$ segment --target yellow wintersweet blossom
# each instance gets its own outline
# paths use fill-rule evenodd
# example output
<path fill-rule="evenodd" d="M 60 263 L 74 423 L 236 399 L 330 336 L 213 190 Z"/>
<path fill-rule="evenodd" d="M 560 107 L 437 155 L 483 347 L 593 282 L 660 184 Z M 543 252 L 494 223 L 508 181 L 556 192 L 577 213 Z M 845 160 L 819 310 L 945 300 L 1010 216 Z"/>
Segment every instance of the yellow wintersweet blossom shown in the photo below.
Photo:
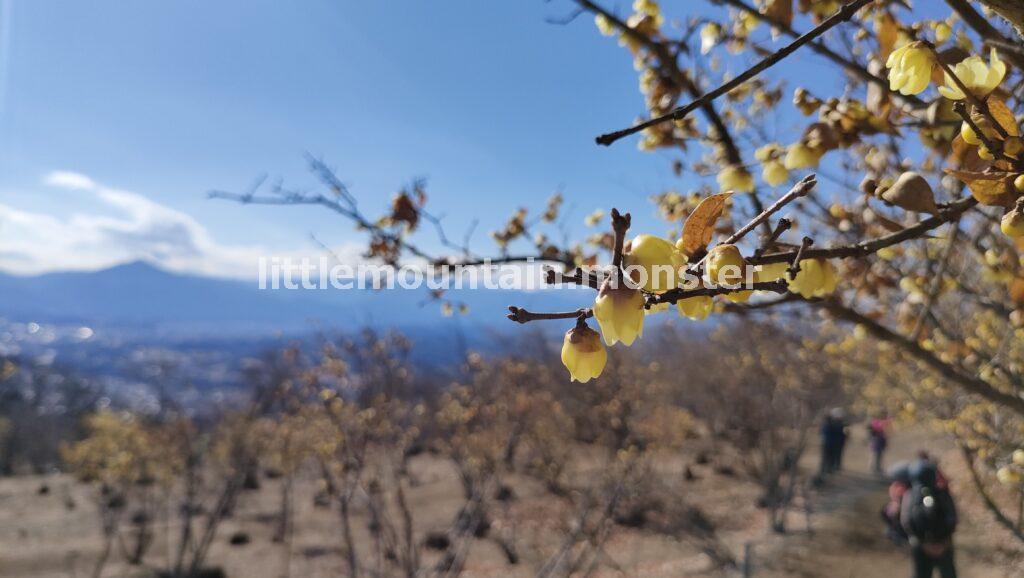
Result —
<path fill-rule="evenodd" d="M 1018 466 L 1024 467 L 1024 449 L 1018 449 L 1013 452 L 1012 457 L 1012 463 Z"/>
<path fill-rule="evenodd" d="M 755 156 L 762 164 L 762 178 L 764 182 L 771 186 L 777 186 L 785 182 L 789 177 L 789 172 L 781 160 L 785 151 L 780 145 L 773 143 L 761 147 L 755 152 Z"/>
<path fill-rule="evenodd" d="M 685 262 L 683 256 L 671 242 L 653 235 L 640 234 L 630 242 L 627 250 L 624 254 L 624 262 L 626 266 L 641 269 L 636 271 L 631 271 L 633 281 L 643 282 L 642 288 L 646 291 L 657 293 L 662 293 L 677 286 L 678 282 L 678 270 Z"/>
<path fill-rule="evenodd" d="M 742 283 L 746 275 L 748 265 L 737 247 L 731 244 L 722 244 L 716 246 L 709 252 L 705 262 L 705 266 L 708 276 L 714 284 L 727 286 L 738 285 Z"/>
<path fill-rule="evenodd" d="M 631 345 L 642 333 L 645 315 L 643 294 L 639 290 L 628 287 L 625 282 L 618 281 L 613 277 L 605 281 L 594 304 L 594 313 L 605 341 L 609 346 L 621 341 L 626 346 Z"/>
<path fill-rule="evenodd" d="M 803 143 L 795 143 L 788 148 L 784 161 L 784 167 L 788 170 L 792 170 L 804 168 L 816 167 L 824 153 L 821 149 L 811 147 Z"/>
<path fill-rule="evenodd" d="M 909 43 L 894 50 L 887 59 L 886 66 L 889 70 L 889 80 L 891 90 L 898 91 L 904 95 L 920 94 L 928 86 L 935 61 L 931 50 L 926 47 L 924 43 L 919 41 Z"/>
<path fill-rule="evenodd" d="M 562 364 L 569 370 L 572 380 L 584 383 L 600 376 L 607 362 L 607 352 L 598 333 L 583 323 L 571 329 L 565 335 L 561 355 Z"/>
<path fill-rule="evenodd" d="M 708 296 L 698 296 L 679 300 L 676 304 L 679 314 L 693 320 L 702 320 L 708 317 L 714 306 L 712 297 Z"/>
<path fill-rule="evenodd" d="M 729 165 L 720 172 L 717 177 L 717 181 L 720 187 L 723 191 L 728 190 L 739 192 L 752 192 L 754 189 L 754 180 L 752 175 L 743 167 L 736 165 Z"/>
<path fill-rule="evenodd" d="M 952 71 L 968 90 L 979 98 L 985 97 L 1001 83 L 1007 72 L 1006 64 L 999 59 L 996 49 L 992 47 L 988 66 L 979 55 L 973 55 L 955 65 Z M 945 76 L 945 86 L 940 86 L 938 90 L 942 96 L 952 100 L 959 100 L 967 98 L 964 93 L 947 72 Z"/>
<path fill-rule="evenodd" d="M 805 298 L 820 297 L 827 295 L 835 291 L 838 281 L 834 267 L 830 261 L 819 259 L 806 259 L 800 261 L 800 270 L 793 279 L 789 280 L 788 285 L 790 291 L 799 294 Z"/>

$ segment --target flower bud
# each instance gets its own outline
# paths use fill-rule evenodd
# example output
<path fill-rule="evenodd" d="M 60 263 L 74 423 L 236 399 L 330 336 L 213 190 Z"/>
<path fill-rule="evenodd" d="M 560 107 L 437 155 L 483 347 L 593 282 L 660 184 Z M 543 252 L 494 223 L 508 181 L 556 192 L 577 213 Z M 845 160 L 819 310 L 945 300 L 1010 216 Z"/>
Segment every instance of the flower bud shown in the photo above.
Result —
<path fill-rule="evenodd" d="M 1009 237 L 1014 238 L 1018 238 L 1024 236 L 1024 215 L 1015 207 L 1006 213 L 1002 218 L 1000 224 L 1000 228 L 1003 233 Z"/>
<path fill-rule="evenodd" d="M 1012 466 L 1002 466 L 997 472 L 997 478 L 1000 483 L 1006 485 L 1016 485 L 1021 483 L 1024 479 L 1019 469 L 1015 468 Z"/>
<path fill-rule="evenodd" d="M 641 336 L 645 314 L 643 294 L 639 290 L 630 288 L 620 280 L 611 277 L 604 282 L 595 302 L 594 313 L 605 341 L 609 346 L 621 341 L 626 346 L 631 345 L 637 337 Z"/>
<path fill-rule="evenodd" d="M 570 371 L 571 380 L 583 383 L 600 376 L 607 362 L 607 352 L 602 342 L 599 334 L 584 323 L 569 330 L 565 335 L 561 355 L 562 364 Z"/>
<path fill-rule="evenodd" d="M 677 286 L 679 277 L 678 270 L 685 262 L 681 254 L 671 242 L 653 235 L 641 234 L 632 240 L 628 249 L 624 254 L 624 261 L 627 266 L 641 268 L 643 272 L 643 289 L 649 292 L 662 293 Z M 634 277 L 634 281 L 642 280 Z"/>
<path fill-rule="evenodd" d="M 705 266 L 708 276 L 714 284 L 730 286 L 741 284 L 744 280 L 748 265 L 737 247 L 731 244 L 724 244 L 713 247 L 705 260 Z"/>

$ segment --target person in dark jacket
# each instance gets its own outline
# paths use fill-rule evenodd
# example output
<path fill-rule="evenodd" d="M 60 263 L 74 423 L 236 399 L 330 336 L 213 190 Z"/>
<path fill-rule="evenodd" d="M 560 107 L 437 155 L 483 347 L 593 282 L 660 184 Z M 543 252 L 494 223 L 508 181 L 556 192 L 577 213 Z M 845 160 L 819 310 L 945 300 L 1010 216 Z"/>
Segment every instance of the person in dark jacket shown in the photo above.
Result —
<path fill-rule="evenodd" d="M 833 408 L 825 418 L 821 426 L 822 448 L 821 475 L 835 472 L 841 469 L 842 455 L 846 440 L 846 425 L 842 408 Z"/>
<path fill-rule="evenodd" d="M 957 513 L 947 480 L 931 457 L 925 452 L 921 452 L 918 459 L 909 465 L 907 475 L 908 482 L 893 482 L 903 483 L 905 487 L 900 498 L 900 523 L 910 543 L 914 570 L 914 578 L 931 578 L 936 570 L 942 578 L 956 578 L 952 537 L 957 525 Z"/>

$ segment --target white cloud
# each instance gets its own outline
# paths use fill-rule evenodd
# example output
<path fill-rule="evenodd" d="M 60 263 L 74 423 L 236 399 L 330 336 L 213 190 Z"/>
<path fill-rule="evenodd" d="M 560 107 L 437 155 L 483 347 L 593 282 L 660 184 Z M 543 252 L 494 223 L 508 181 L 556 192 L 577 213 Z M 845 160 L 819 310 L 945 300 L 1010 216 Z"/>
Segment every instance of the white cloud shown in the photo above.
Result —
<path fill-rule="evenodd" d="M 281 251 L 255 245 L 229 245 L 218 243 L 205 227 L 188 214 L 155 202 L 140 194 L 106 187 L 85 175 L 64 171 L 55 171 L 45 176 L 44 185 L 90 194 L 114 215 L 77 213 L 63 219 L 48 214 L 28 211 L 0 203 L 0 269 L 22 274 L 33 274 L 57 270 L 93 270 L 141 259 L 155 263 L 169 270 L 211 276 L 253 279 L 257 276 L 259 257 L 320 257 L 323 249 L 314 248 Z M 332 249 L 336 254 L 353 264 L 360 260 L 358 249 L 353 243 Z"/>

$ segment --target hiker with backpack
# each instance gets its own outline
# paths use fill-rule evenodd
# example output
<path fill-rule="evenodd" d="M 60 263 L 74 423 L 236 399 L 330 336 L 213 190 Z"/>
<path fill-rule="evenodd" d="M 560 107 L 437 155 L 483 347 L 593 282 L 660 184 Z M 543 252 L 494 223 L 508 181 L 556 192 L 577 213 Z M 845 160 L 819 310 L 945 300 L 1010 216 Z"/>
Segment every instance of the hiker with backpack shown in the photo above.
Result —
<path fill-rule="evenodd" d="M 909 543 L 914 567 L 914 578 L 931 578 L 936 569 L 941 578 L 956 578 L 952 538 L 957 522 L 956 508 L 949 490 L 948 483 L 936 464 L 926 452 L 921 452 L 918 459 L 911 463 L 898 464 L 891 471 L 890 501 L 883 511 L 883 516 L 889 524 L 888 535 L 895 541 Z"/>

